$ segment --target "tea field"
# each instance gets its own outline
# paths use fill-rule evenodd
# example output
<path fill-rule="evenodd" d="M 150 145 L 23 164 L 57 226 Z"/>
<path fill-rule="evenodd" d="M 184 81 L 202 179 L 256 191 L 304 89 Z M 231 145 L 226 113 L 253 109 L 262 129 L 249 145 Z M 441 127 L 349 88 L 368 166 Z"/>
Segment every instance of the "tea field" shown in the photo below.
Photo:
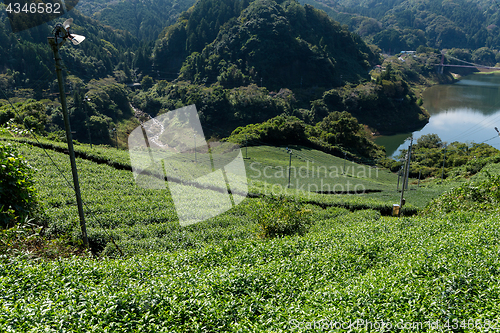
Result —
<path fill-rule="evenodd" d="M 389 172 L 355 164 L 323 153 L 300 147 L 292 147 L 292 166 L 297 168 L 288 188 L 288 175 L 281 172 L 289 164 L 289 156 L 284 147 L 249 147 L 246 165 L 250 195 L 239 205 L 216 217 L 188 226 L 180 226 L 169 189 L 145 189 L 136 185 L 125 152 L 109 148 L 78 145 L 78 165 L 90 241 L 98 257 L 88 254 L 50 260 L 27 251 L 8 252 L 0 258 L 0 332 L 7 332 L 335 332 L 405 332 L 416 331 L 439 332 L 462 332 L 495 331 L 500 327 L 500 222 L 497 201 L 491 201 L 481 209 L 421 212 L 427 204 L 442 193 L 465 182 L 461 180 L 413 184 L 405 197 L 408 203 L 401 218 L 389 216 L 393 203 L 398 203 L 397 176 Z M 47 238 L 79 238 L 78 217 L 73 192 L 48 158 L 47 153 L 71 182 L 68 156 L 55 148 L 60 144 L 46 142 L 47 150 L 10 140 L 37 170 L 35 177 Z M 265 237 L 276 221 L 289 235 L 281 237 Z M 336 187 L 332 194 L 312 193 L 323 180 Z M 214 191 L 205 190 L 198 199 L 186 191 L 184 200 L 214 200 Z M 498 165 L 489 165 L 474 179 L 480 181 L 498 172 Z M 348 183 L 367 191 L 356 194 L 339 194 L 342 186 L 346 189 Z M 447 205 L 444 199 L 439 199 L 431 205 Z M 492 184 L 487 190 L 496 191 Z"/>

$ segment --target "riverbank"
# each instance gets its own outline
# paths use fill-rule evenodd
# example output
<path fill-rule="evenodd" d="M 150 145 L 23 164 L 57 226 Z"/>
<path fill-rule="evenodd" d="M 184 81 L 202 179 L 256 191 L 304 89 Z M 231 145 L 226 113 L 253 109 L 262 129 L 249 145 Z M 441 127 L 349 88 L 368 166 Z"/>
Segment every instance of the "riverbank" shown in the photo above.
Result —
<path fill-rule="evenodd" d="M 397 76 L 404 80 L 415 97 L 417 105 L 422 109 L 426 119 L 420 117 L 419 121 L 412 121 L 410 126 L 394 126 L 395 130 L 372 131 L 369 136 L 374 142 L 385 146 L 390 145 L 384 138 L 389 137 L 394 137 L 398 141 L 403 141 L 412 132 L 419 131 L 429 123 L 431 114 L 425 107 L 424 91 L 434 86 L 446 84 L 451 84 L 459 81 L 461 77 L 473 73 L 470 69 L 459 69 L 456 73 L 449 72 L 446 68 L 441 75 L 438 70 L 441 54 L 438 52 L 427 52 L 423 53 L 400 55 L 384 55 L 382 70 L 390 66 Z M 470 73 L 465 73 L 464 70 L 468 70 Z M 377 76 L 376 72 L 373 76 Z M 410 123 L 408 121 L 403 123 Z"/>
<path fill-rule="evenodd" d="M 457 81 L 456 77 L 446 69 L 441 75 L 438 70 L 441 59 L 441 53 L 436 51 L 432 52 L 431 51 L 423 53 L 388 56 L 385 56 L 382 66 L 383 68 L 390 65 L 397 75 L 407 82 L 410 88 L 417 98 L 421 98 L 424 91 L 429 87 L 440 84 L 449 84 Z M 460 70 L 455 73 L 462 75 L 468 75 L 460 69 Z"/>
<path fill-rule="evenodd" d="M 500 85 L 500 73 L 477 73 L 461 77 L 452 84 L 448 85 L 436 85 L 426 88 L 422 96 L 423 105 L 428 111 L 431 116 L 427 125 L 417 131 L 410 131 L 395 135 L 376 136 L 373 141 L 379 145 L 383 145 L 386 149 L 387 156 L 395 156 L 400 149 L 407 147 L 403 144 L 406 138 L 413 135 L 416 139 L 423 135 L 435 133 L 444 141 L 450 143 L 454 142 L 479 143 L 484 142 L 498 149 L 500 148 L 500 140 L 494 128 L 499 125 L 493 120 L 500 116 L 500 97 L 497 92 Z"/>

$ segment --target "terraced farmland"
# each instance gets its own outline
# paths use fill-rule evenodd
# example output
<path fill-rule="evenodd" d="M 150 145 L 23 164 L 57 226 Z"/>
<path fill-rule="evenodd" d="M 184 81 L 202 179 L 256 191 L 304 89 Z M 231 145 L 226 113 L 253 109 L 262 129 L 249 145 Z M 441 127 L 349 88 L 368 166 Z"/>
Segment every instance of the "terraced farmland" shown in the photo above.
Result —
<path fill-rule="evenodd" d="M 107 147 L 87 154 L 102 154 L 110 163 L 102 163 L 82 158 L 77 159 L 91 243 L 99 254 L 97 258 L 90 255 L 55 260 L 37 259 L 27 252 L 3 256 L 0 262 L 0 330 L 7 332 L 210 332 L 233 331 L 244 332 L 347 331 L 336 325 L 351 325 L 351 330 L 357 332 L 374 331 L 373 325 L 385 325 L 386 331 L 473 332 L 495 325 L 499 313 L 500 241 L 498 209 L 493 207 L 486 211 L 459 211 L 412 216 L 432 198 L 456 184 L 427 184 L 409 192 L 406 216 L 402 218 L 387 216 L 399 193 L 395 189 L 398 176 L 372 168 L 372 176 L 355 173 L 349 176 L 340 174 L 333 180 L 346 186 L 349 179 L 377 192 L 361 194 L 318 194 L 287 186 L 288 177 L 248 177 L 250 195 L 241 204 L 219 216 L 185 227 L 180 226 L 169 190 L 144 189 L 137 186 L 122 152 Z M 48 226 L 47 235 L 79 235 L 77 212 L 72 191 L 40 148 L 18 143 L 18 147 L 36 169 L 36 184 Z M 312 223 L 304 234 L 262 239 L 262 227 L 256 214 L 263 213 L 271 194 L 282 194 L 294 201 Z M 289 163 L 289 156 L 282 147 L 248 147 L 247 172 L 279 171 Z M 300 147 L 293 147 L 292 165 L 298 168 L 306 166 L 343 167 L 344 160 Z M 48 154 L 71 180 L 67 155 L 49 149 Z M 318 181 L 309 167 L 299 180 L 308 185 Z M 207 201 L 214 192 L 206 190 Z M 497 166 L 485 168 L 491 173 Z M 186 200 L 195 199 L 186 193 Z M 81 153 L 89 148 L 79 147 Z"/>

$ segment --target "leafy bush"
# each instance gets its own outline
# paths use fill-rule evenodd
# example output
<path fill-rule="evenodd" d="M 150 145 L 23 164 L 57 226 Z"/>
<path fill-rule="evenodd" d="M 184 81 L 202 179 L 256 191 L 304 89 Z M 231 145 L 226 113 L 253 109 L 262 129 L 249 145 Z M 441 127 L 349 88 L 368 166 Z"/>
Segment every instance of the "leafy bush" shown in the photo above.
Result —
<path fill-rule="evenodd" d="M 33 170 L 24 157 L 17 152 L 10 144 L 6 145 L 0 144 L 0 227 L 5 228 L 10 226 L 20 219 L 26 217 L 33 207 L 35 203 L 35 189 L 31 177 Z"/>
<path fill-rule="evenodd" d="M 500 202 L 500 175 L 488 175 L 487 179 L 483 181 L 474 183 L 468 183 L 452 189 L 429 203 L 425 210 L 426 213 L 435 212 L 445 212 L 482 210 L 492 210 L 496 208 Z"/>
<path fill-rule="evenodd" d="M 257 223 L 260 228 L 260 236 L 264 238 L 272 238 L 296 234 L 301 235 L 307 231 L 311 224 L 309 216 L 310 210 L 304 209 L 294 200 L 281 196 L 283 197 L 272 197 L 257 201 L 255 204 L 256 206 L 254 212 Z"/>
<path fill-rule="evenodd" d="M 23 102 L 19 102 L 14 105 L 17 111 L 15 113 L 10 104 L 0 107 L 0 125 L 4 125 L 9 128 L 13 132 L 15 132 L 20 135 L 24 134 L 26 129 L 30 129 L 35 132 L 41 134 L 45 134 L 45 127 L 48 123 L 49 119 L 46 113 L 46 106 L 40 102 L 29 99 Z"/>

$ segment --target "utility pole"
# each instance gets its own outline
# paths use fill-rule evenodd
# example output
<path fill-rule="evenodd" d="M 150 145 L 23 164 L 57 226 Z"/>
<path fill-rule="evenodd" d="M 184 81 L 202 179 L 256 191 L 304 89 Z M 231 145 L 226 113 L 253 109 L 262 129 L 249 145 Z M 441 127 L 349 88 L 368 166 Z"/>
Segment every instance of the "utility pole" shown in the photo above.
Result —
<path fill-rule="evenodd" d="M 72 139 L 71 130 L 67 108 L 66 99 L 63 82 L 61 63 L 61 58 L 59 54 L 59 45 L 63 42 L 67 35 L 66 31 L 62 25 L 58 24 L 54 30 L 56 35 L 53 37 L 48 37 L 48 41 L 53 51 L 56 65 L 56 71 L 63 114 L 69 153 L 73 179 L 74 187 L 78 210 L 83 241 L 85 248 L 89 248 L 85 218 L 83 208 L 76 164 L 75 156 Z M 60 43 L 57 39 L 62 40 Z"/>
<path fill-rule="evenodd" d="M 411 141 L 408 152 L 408 158 L 407 167 L 405 189 L 409 189 L 408 183 L 409 181 L 410 166 L 411 160 L 412 149 L 413 135 L 411 138 Z"/>
<path fill-rule="evenodd" d="M 196 134 L 194 134 L 194 144 L 195 160 L 195 164 L 197 164 L 197 160 L 196 149 Z"/>
<path fill-rule="evenodd" d="M 117 150 L 118 148 L 117 133 L 116 127 L 113 127 L 115 128 L 111 128 L 113 129 L 111 130 L 115 137 L 115 146 Z"/>
<path fill-rule="evenodd" d="M 87 104 L 90 100 L 91 99 L 87 97 L 89 96 L 85 96 L 84 101 L 84 106 L 86 113 L 87 123 L 88 137 L 89 135 L 90 148 L 92 149 L 91 133 L 89 125 L 88 108 Z"/>
<path fill-rule="evenodd" d="M 406 154 L 404 163 L 401 170 L 403 171 L 402 180 L 402 186 L 400 200 L 398 215 L 397 216 L 399 217 L 401 213 L 404 199 L 405 180 L 406 174 L 405 176 L 406 171 L 406 167 L 408 160 L 408 154 Z"/>
<path fill-rule="evenodd" d="M 344 152 L 344 164 L 342 172 L 342 174 L 345 174 L 346 160 L 346 154 L 348 153 Z"/>
<path fill-rule="evenodd" d="M 286 149 L 289 154 L 289 160 L 288 177 L 288 183 L 287 187 L 290 188 L 291 182 L 291 166 L 292 154 L 292 150 L 287 147 Z"/>
<path fill-rule="evenodd" d="M 403 165 L 402 165 L 400 169 L 398 171 L 398 178 L 397 187 L 397 191 L 399 191 L 399 189 L 400 179 L 402 175 Z"/>
<path fill-rule="evenodd" d="M 407 182 L 409 171 L 410 160 L 412 143 L 413 141 L 413 135 L 411 138 L 411 142 L 408 151 L 406 161 L 405 169 L 406 174 L 404 178 L 403 176 L 403 181 L 401 194 L 400 201 L 400 206 L 398 214 L 398 218 L 401 215 L 402 209 L 405 202 L 404 196 L 405 184 L 406 183 L 407 185 Z M 406 181 L 405 179 L 406 177 Z"/>

